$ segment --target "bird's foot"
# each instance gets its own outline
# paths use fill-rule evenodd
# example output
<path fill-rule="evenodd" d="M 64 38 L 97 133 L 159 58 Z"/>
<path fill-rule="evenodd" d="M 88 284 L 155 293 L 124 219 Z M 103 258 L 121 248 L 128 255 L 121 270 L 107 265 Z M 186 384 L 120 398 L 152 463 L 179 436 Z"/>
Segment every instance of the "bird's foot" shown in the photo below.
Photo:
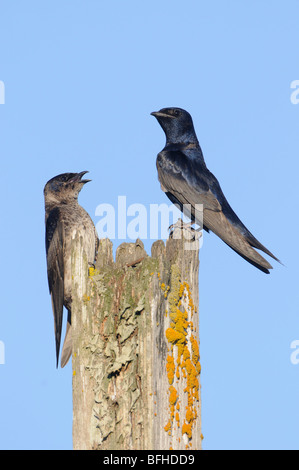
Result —
<path fill-rule="evenodd" d="M 193 222 L 185 223 L 183 222 L 181 218 L 180 217 L 176 223 L 171 225 L 168 229 L 170 231 L 169 238 L 178 239 L 182 238 L 181 237 L 183 231 L 183 237 L 189 240 L 194 240 L 199 237 L 198 236 L 198 232 L 200 232 L 200 228 L 196 229 L 191 225 L 195 224 Z"/>

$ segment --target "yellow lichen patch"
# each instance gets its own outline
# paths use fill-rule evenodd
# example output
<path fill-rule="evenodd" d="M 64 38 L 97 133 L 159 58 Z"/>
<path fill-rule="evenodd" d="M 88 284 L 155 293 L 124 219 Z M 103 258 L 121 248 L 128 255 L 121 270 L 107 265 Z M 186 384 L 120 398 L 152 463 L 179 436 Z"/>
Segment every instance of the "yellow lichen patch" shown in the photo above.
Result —
<path fill-rule="evenodd" d="M 194 329 L 192 319 L 195 309 L 189 286 L 186 282 L 180 283 L 180 273 L 177 266 L 172 266 L 171 273 L 171 289 L 167 288 L 168 296 L 169 315 L 171 320 L 170 327 L 165 330 L 166 338 L 171 347 L 171 353 L 167 357 L 166 369 L 169 382 L 169 402 L 170 418 L 164 429 L 170 434 L 174 418 L 179 428 L 180 424 L 180 409 L 178 392 L 173 385 L 174 377 L 176 377 L 178 384 L 182 379 L 184 384 L 184 391 L 187 395 L 187 403 L 184 422 L 182 426 L 182 435 L 186 434 L 190 441 L 192 438 L 192 429 L 197 417 L 196 402 L 199 402 L 199 383 L 198 376 L 201 370 L 198 342 L 193 333 Z M 165 293 L 165 284 L 161 284 L 161 290 Z M 175 365 L 175 357 L 176 359 L 176 368 Z"/>
<path fill-rule="evenodd" d="M 193 402 L 194 400 L 198 401 L 199 399 L 199 382 L 197 378 L 198 374 L 198 373 L 194 365 L 190 360 L 191 359 L 187 359 L 186 362 L 187 382 L 187 386 L 184 391 L 188 394 L 188 406 L 192 407 L 193 406 Z"/>
<path fill-rule="evenodd" d="M 190 423 L 194 420 L 196 415 L 194 413 L 192 409 L 188 407 L 186 413 L 186 419 L 188 423 Z"/>
<path fill-rule="evenodd" d="M 171 425 L 170 420 L 167 424 L 167 425 L 164 426 L 164 430 L 167 432 L 171 429 Z"/>
<path fill-rule="evenodd" d="M 182 333 L 173 328 L 168 328 L 166 331 L 166 337 L 169 343 L 174 344 L 184 344 L 185 342 L 185 335 Z"/>
<path fill-rule="evenodd" d="M 191 439 L 192 437 L 192 425 L 189 423 L 184 422 L 182 428 L 182 434 L 187 434 L 188 438 Z"/>
<path fill-rule="evenodd" d="M 89 277 L 92 277 L 100 273 L 99 270 L 98 270 L 94 267 L 89 267 Z"/>
<path fill-rule="evenodd" d="M 87 296 L 85 293 L 82 298 L 83 300 L 83 302 L 87 302 L 90 301 L 90 296 Z"/>
<path fill-rule="evenodd" d="M 166 367 L 168 380 L 170 385 L 173 383 L 174 377 L 175 368 L 174 361 L 173 357 L 168 355 L 167 358 L 167 362 Z"/>
<path fill-rule="evenodd" d="M 200 356 L 199 352 L 199 348 L 198 343 L 194 336 L 192 334 L 190 340 L 191 341 L 192 359 L 192 361 L 196 369 L 198 374 L 201 372 Z"/>
<path fill-rule="evenodd" d="M 173 407 L 176 403 L 178 398 L 177 390 L 174 388 L 176 387 L 170 386 L 169 391 L 170 392 L 169 401 L 170 405 L 173 405 Z"/>

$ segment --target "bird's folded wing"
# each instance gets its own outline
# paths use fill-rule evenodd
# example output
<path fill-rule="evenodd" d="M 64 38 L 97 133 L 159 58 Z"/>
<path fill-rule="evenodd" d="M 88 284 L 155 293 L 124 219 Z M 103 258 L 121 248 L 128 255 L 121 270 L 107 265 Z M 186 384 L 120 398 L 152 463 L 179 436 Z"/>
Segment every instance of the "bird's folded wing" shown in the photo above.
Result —
<path fill-rule="evenodd" d="M 163 187 L 165 192 L 169 192 L 181 205 L 188 204 L 192 206 L 192 213 L 196 221 L 196 214 L 193 209 L 196 204 L 203 204 L 203 223 L 205 228 L 212 231 L 241 256 L 258 268 L 267 273 L 272 267 L 251 245 L 249 240 L 229 221 L 222 211 L 222 205 L 210 188 L 215 186 L 225 205 L 227 202 L 217 180 L 207 169 L 204 170 L 209 178 L 210 184 L 202 176 L 200 172 L 200 165 L 197 165 L 196 160 L 190 160 L 180 151 L 162 152 L 158 155 L 157 162 L 158 175 L 160 183 Z M 242 223 L 242 228 L 247 229 Z"/>
<path fill-rule="evenodd" d="M 60 347 L 63 313 L 64 295 L 64 258 L 63 254 L 64 240 L 64 229 L 63 224 L 59 219 L 59 211 L 52 211 L 48 218 L 46 226 L 46 237 L 47 259 L 47 265 L 49 288 L 51 296 L 54 319 L 54 324 L 56 348 L 56 352 L 57 364 L 58 364 L 59 351 Z"/>
<path fill-rule="evenodd" d="M 215 196 L 211 191 L 208 185 L 201 176 L 200 171 L 196 163 L 187 158 L 182 151 L 163 151 L 158 154 L 157 163 L 158 177 L 164 192 L 169 192 L 174 195 L 180 204 L 191 204 L 194 208 L 196 204 L 203 204 L 204 209 L 209 209 L 213 211 L 221 211 L 222 209 L 220 204 Z"/>

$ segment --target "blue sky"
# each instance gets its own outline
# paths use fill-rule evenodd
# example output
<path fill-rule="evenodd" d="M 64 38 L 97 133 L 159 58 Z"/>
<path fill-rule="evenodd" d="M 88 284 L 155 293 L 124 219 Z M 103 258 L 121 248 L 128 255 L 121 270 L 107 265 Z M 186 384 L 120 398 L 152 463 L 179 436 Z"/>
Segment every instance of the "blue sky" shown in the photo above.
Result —
<path fill-rule="evenodd" d="M 52 312 L 47 282 L 44 241 L 44 215 L 43 188 L 48 179 L 62 172 L 89 170 L 92 181 L 81 193 L 80 202 L 97 224 L 96 207 L 102 203 L 116 204 L 119 195 L 126 195 L 128 204 L 148 204 L 168 202 L 157 181 L 155 159 L 165 142 L 164 134 L 150 112 L 168 106 L 181 106 L 191 112 L 208 167 L 217 177 L 231 205 L 255 236 L 281 259 L 286 267 L 273 262 L 273 272 L 267 277 L 239 257 L 214 235 L 205 235 L 200 257 L 200 320 L 203 445 L 205 449 L 299 449 L 299 366 L 291 363 L 291 342 L 299 339 L 298 192 L 299 106 L 291 103 L 291 82 L 298 79 L 299 1 L 252 0 L 244 1 L 153 0 L 149 1 L 54 0 L 50 1 L 0 0 L 0 79 L 5 85 L 5 105 L 0 105 L 1 203 L 1 289 L 0 340 L 5 346 L 5 364 L 0 366 L 0 449 L 70 449 L 72 445 L 72 412 L 71 367 L 56 371 Z M 148 253 L 152 240 L 144 240 Z M 115 239 L 114 247 L 125 240 Z"/>

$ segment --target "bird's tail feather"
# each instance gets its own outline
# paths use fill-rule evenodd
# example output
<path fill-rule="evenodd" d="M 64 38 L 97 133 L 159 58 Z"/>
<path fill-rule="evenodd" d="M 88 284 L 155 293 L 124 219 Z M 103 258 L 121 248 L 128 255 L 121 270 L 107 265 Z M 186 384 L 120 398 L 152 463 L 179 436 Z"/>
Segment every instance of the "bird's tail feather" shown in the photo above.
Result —
<path fill-rule="evenodd" d="M 274 255 L 264 246 L 248 231 L 248 234 L 246 234 L 246 238 L 249 244 L 253 247 L 258 249 L 262 251 L 274 259 L 281 264 L 282 264 L 280 260 Z"/>
<path fill-rule="evenodd" d="M 261 256 L 252 246 L 253 246 L 246 237 L 241 234 L 227 219 L 225 215 L 221 212 L 216 212 L 206 209 L 203 216 L 205 226 L 217 235 L 236 252 L 247 261 L 265 273 L 269 273 L 269 270 L 273 268 L 270 263 Z M 260 248 L 261 244 L 255 239 L 256 248 Z M 263 247 L 266 253 L 275 258 L 265 247 Z"/>
<path fill-rule="evenodd" d="M 67 323 L 65 339 L 64 342 L 61 355 L 61 367 L 63 368 L 67 363 L 72 353 L 72 334 L 70 310 L 68 313 L 68 319 Z"/>

